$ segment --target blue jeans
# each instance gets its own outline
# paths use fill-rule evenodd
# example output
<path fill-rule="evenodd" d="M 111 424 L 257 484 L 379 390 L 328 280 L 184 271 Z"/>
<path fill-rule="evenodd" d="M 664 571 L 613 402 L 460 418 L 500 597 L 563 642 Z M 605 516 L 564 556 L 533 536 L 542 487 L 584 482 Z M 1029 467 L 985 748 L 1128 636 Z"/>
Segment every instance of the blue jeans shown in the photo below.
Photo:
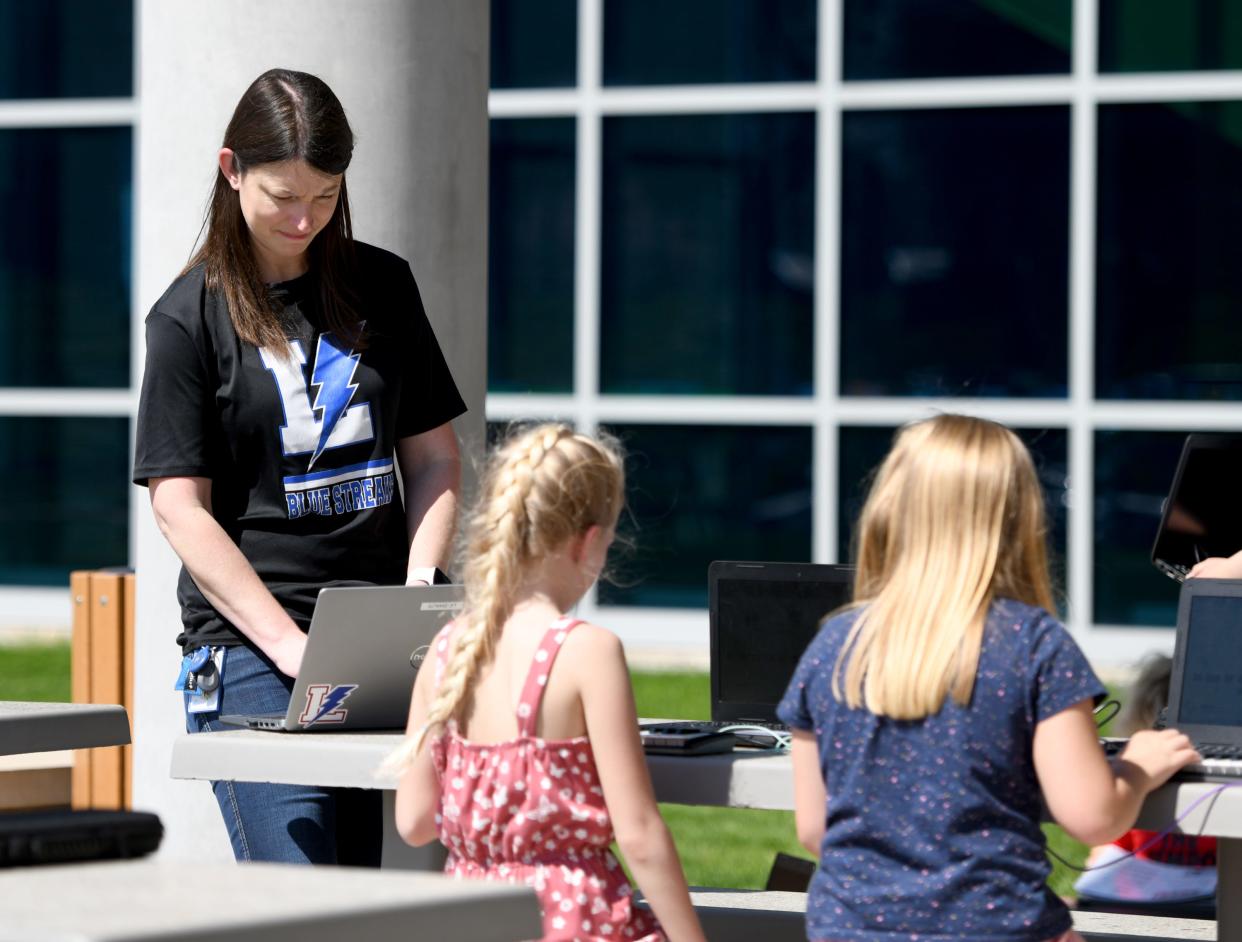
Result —
<path fill-rule="evenodd" d="M 212 785 L 237 860 L 365 866 L 379 867 L 383 836 L 382 794 L 375 790 L 225 781 L 213 781 Z M 227 649 L 220 689 L 219 712 L 186 713 L 187 733 L 209 733 L 223 728 L 219 721 L 220 713 L 250 714 L 286 711 L 294 681 L 280 673 L 265 658 L 243 645 Z"/>

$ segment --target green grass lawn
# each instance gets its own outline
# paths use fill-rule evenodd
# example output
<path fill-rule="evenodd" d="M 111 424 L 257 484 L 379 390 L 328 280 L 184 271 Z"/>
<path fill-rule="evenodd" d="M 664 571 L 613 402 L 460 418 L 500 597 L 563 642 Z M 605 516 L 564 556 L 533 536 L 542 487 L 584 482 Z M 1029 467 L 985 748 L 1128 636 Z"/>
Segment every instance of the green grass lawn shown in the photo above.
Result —
<path fill-rule="evenodd" d="M 745 888 L 762 888 L 777 851 L 804 857 L 810 856 L 797 844 L 792 813 L 786 812 L 687 806 L 664 804 L 660 807 L 673 833 L 690 885 Z M 30 644 L 0 647 L 0 700 L 66 701 L 70 699 L 69 651 L 68 644 Z M 634 672 L 633 681 L 639 715 L 675 719 L 706 718 L 710 716 L 708 675 L 695 672 Z M 1080 865 L 1087 850 L 1053 825 L 1044 825 L 1050 846 L 1062 856 Z M 1055 860 L 1051 884 L 1057 893 L 1068 894 L 1075 874 Z"/>
<path fill-rule="evenodd" d="M 68 702 L 71 698 L 70 685 L 70 651 L 68 643 L 33 643 L 17 645 L 0 645 L 0 700 Z"/>

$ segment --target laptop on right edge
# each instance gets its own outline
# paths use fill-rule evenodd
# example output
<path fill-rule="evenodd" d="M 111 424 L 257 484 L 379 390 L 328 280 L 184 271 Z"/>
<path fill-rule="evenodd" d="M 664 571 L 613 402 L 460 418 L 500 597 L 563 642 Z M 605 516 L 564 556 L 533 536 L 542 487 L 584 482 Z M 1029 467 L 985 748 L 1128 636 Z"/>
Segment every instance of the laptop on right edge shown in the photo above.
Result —
<path fill-rule="evenodd" d="M 1237 780 L 1242 774 L 1242 643 L 1242 580 L 1194 579 L 1184 582 L 1179 601 L 1174 657 L 1170 682 L 1167 724 L 1191 737 L 1204 761 L 1181 770 L 1176 778 Z"/>
<path fill-rule="evenodd" d="M 1169 494 L 1163 505 L 1161 519 L 1151 556 L 1154 565 L 1175 580 L 1182 581 L 1198 561 L 1213 556 L 1229 556 L 1242 548 L 1242 504 L 1236 497 L 1238 484 L 1242 479 L 1242 435 L 1219 433 L 1193 433 L 1186 438 Z"/>

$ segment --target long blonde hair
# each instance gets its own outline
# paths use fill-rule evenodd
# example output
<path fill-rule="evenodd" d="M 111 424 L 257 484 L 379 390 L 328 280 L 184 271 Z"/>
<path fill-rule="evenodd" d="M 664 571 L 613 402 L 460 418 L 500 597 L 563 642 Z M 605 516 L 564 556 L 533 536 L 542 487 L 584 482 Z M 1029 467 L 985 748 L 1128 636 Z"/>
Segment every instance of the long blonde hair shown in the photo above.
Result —
<path fill-rule="evenodd" d="M 595 525 L 613 526 L 619 514 L 624 498 L 624 468 L 619 446 L 607 437 L 591 438 L 560 424 L 545 424 L 516 433 L 492 455 L 483 478 L 478 502 L 467 526 L 462 564 L 466 596 L 455 648 L 445 667 L 443 678 L 430 707 L 426 724 L 385 765 L 406 763 L 418 752 L 427 734 L 459 715 L 469 699 L 471 688 L 481 668 L 490 661 L 504 624 L 512 612 L 515 593 L 530 566 Z"/>
<path fill-rule="evenodd" d="M 904 721 L 938 713 L 948 695 L 965 706 L 972 694 L 989 606 L 995 597 L 1006 597 L 1052 610 L 1053 604 L 1047 561 L 1044 499 L 1029 452 L 1015 434 L 999 424 L 970 416 L 946 414 L 903 427 L 878 472 L 860 518 L 854 604 L 864 607 L 849 633 L 833 670 L 833 694 L 850 706 Z"/>

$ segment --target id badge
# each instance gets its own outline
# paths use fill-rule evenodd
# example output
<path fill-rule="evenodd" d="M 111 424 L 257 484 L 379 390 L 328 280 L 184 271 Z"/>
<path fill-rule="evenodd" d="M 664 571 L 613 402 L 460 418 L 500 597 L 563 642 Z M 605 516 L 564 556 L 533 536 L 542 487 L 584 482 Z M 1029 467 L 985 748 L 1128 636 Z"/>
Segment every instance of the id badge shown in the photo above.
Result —
<path fill-rule="evenodd" d="M 188 713 L 197 713 L 216 712 L 219 708 L 220 691 L 223 685 L 223 678 L 225 654 L 227 649 L 223 647 L 212 647 L 210 656 L 215 666 L 217 681 L 209 693 L 204 693 L 198 689 L 187 689 L 185 693 Z"/>

